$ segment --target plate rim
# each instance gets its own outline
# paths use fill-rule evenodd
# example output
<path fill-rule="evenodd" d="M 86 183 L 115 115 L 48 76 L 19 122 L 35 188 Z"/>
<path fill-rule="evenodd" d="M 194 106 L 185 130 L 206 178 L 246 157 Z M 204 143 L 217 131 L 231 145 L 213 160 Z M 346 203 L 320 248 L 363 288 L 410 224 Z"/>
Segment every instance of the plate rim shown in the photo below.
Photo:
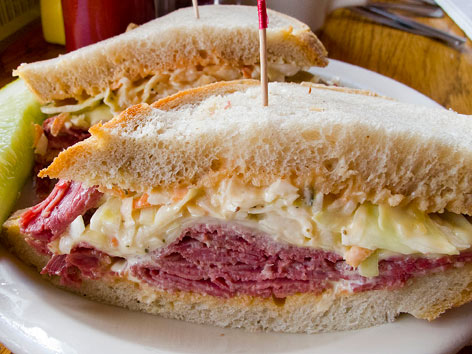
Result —
<path fill-rule="evenodd" d="M 329 76 L 334 77 L 339 77 L 340 83 L 348 87 L 364 89 L 375 92 L 378 94 L 396 99 L 402 102 L 428 106 L 434 108 L 445 108 L 434 100 L 422 93 L 396 80 L 373 71 L 359 66 L 333 59 L 329 59 L 329 64 L 325 67 L 310 67 L 309 72 L 324 78 Z M 369 80 L 369 82 L 359 86 L 357 80 Z M 386 86 L 388 89 L 384 90 Z M 412 96 L 414 99 L 410 99 Z"/>

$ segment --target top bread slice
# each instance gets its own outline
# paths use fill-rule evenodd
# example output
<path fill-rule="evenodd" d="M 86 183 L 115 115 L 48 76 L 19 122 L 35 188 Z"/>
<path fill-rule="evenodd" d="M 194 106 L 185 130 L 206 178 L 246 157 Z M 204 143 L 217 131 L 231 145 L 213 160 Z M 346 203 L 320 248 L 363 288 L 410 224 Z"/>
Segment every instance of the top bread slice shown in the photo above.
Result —
<path fill-rule="evenodd" d="M 63 151 L 46 170 L 41 171 L 40 176 L 80 181 L 86 184 L 136 191 L 146 191 L 154 187 L 169 187 L 210 185 L 228 176 L 239 175 L 244 181 L 259 185 L 266 185 L 280 178 L 289 178 L 301 188 L 309 182 L 316 190 L 361 202 L 365 200 L 394 206 L 415 203 L 420 210 L 428 212 L 441 212 L 445 209 L 457 213 L 472 215 L 472 118 L 454 112 L 401 103 L 363 91 L 309 84 L 269 83 L 269 107 L 262 107 L 259 82 L 252 80 L 217 83 L 181 92 L 150 105 L 142 104 L 131 107 L 108 123 L 91 127 L 92 137 Z"/>
<path fill-rule="evenodd" d="M 237 65 L 253 65 L 259 63 L 258 15 L 256 6 L 209 5 L 200 7 L 200 19 L 196 19 L 192 8 L 184 8 L 147 23 L 123 34 L 80 49 L 53 59 L 19 66 L 14 73 L 21 77 L 42 102 L 72 98 L 80 100 L 88 96 L 95 96 L 108 88 L 115 89 L 123 77 L 135 81 L 165 70 L 170 70 L 191 65 L 201 65 L 225 63 Z M 268 9 L 269 25 L 267 32 L 267 54 L 269 63 L 291 63 L 300 67 L 321 66 L 327 65 L 326 50 L 318 39 L 305 24 L 293 18 Z"/>

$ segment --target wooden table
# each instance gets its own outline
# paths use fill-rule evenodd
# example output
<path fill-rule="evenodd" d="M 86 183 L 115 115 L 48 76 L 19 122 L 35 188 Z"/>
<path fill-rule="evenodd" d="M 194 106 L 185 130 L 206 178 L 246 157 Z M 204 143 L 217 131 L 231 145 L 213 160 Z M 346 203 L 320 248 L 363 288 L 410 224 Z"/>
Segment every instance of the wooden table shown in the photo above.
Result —
<path fill-rule="evenodd" d="M 459 113 L 472 114 L 472 43 L 469 39 L 461 52 L 431 39 L 375 24 L 348 10 L 341 9 L 334 12 L 329 16 L 325 25 L 319 33 L 319 37 L 326 47 L 331 58 L 337 59 L 372 70 L 401 82 L 423 93 L 447 108 L 451 108 Z M 447 16 L 442 19 L 416 19 L 422 22 L 452 33 L 464 36 L 464 32 Z"/>
<path fill-rule="evenodd" d="M 469 39 L 461 52 L 433 40 L 374 24 L 347 10 L 337 10 L 330 15 L 319 34 L 320 38 L 327 48 L 330 57 L 364 67 L 390 77 L 416 89 L 438 102 L 447 108 L 451 108 L 460 113 L 472 114 L 472 44 Z M 39 22 L 35 22 L 0 44 L 0 87 L 12 80 L 10 72 L 21 63 L 55 57 L 65 51 L 63 47 L 45 43 L 42 36 Z M 439 28 L 457 34 L 464 35 L 462 31 L 446 16 L 444 19 L 420 20 Z M 472 354 L 472 346 L 462 349 L 461 354 Z M 10 354 L 8 350 L 0 344 L 0 354 Z"/>

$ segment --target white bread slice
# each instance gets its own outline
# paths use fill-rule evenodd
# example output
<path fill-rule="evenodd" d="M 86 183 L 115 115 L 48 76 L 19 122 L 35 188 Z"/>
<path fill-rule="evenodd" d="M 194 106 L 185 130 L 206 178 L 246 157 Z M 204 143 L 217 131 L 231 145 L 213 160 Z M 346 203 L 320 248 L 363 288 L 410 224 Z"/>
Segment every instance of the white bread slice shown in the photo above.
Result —
<path fill-rule="evenodd" d="M 400 313 L 409 313 L 418 318 L 432 320 L 448 309 L 461 305 L 472 300 L 472 263 L 463 267 L 442 271 L 410 280 L 405 287 L 395 290 L 378 290 L 352 294 L 327 291 L 320 295 L 300 294 L 287 297 L 285 301 L 244 296 L 239 296 L 229 299 L 223 299 L 211 296 L 185 292 L 166 292 L 124 279 L 109 279 L 85 280 L 80 288 L 64 288 L 67 290 L 87 297 L 93 300 L 165 317 L 203 324 L 209 324 L 223 327 L 242 328 L 252 331 L 263 330 L 271 331 L 312 333 L 358 329 L 393 321 Z M 41 270 L 48 260 L 47 256 L 39 254 L 25 242 L 18 226 L 19 211 L 4 224 L 3 240 L 19 258 Z M 64 287 L 59 284 L 59 278 L 44 276 L 57 286 Z"/>
<path fill-rule="evenodd" d="M 301 188 L 307 183 L 313 183 L 315 190 L 325 193 L 341 194 L 348 199 L 394 205 L 414 203 L 425 212 L 440 212 L 446 209 L 455 213 L 472 215 L 472 118 L 446 110 L 434 109 L 401 103 L 365 92 L 310 84 L 270 83 L 269 88 L 269 107 L 262 107 L 258 81 L 243 80 L 232 82 L 223 82 L 185 91 L 159 101 L 150 106 L 145 104 L 133 106 L 108 123 L 91 128 L 92 137 L 62 152 L 40 176 L 80 181 L 87 185 L 114 186 L 131 191 L 146 191 L 156 186 L 171 187 L 179 185 L 209 185 L 225 177 L 236 175 L 256 185 L 268 185 L 281 177 L 290 178 Z"/>
<path fill-rule="evenodd" d="M 257 7 L 224 5 L 212 6 L 200 6 L 200 19 L 196 20 L 192 8 L 185 8 L 152 21 L 126 33 L 53 59 L 19 66 L 15 73 L 24 79 L 27 84 L 42 102 L 71 98 L 80 99 L 87 95 L 94 96 L 109 88 L 116 89 L 119 80 L 125 77 L 133 81 L 167 70 L 194 65 L 228 63 L 240 66 L 259 64 L 259 46 Z M 321 43 L 306 25 L 296 19 L 268 9 L 269 25 L 267 32 L 267 45 L 268 61 L 272 63 L 293 63 L 300 67 L 327 66 L 326 51 Z"/>

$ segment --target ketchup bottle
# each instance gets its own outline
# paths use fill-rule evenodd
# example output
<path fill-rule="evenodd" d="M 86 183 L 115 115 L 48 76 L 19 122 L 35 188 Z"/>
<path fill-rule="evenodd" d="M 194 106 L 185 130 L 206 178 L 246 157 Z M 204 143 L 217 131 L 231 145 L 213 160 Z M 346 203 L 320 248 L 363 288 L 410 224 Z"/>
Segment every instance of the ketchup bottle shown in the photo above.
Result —
<path fill-rule="evenodd" d="M 154 0 L 62 0 L 62 6 L 65 30 L 66 42 L 66 48 L 68 52 L 84 46 L 97 42 L 124 32 L 130 23 L 141 24 L 149 21 L 155 17 Z"/>

